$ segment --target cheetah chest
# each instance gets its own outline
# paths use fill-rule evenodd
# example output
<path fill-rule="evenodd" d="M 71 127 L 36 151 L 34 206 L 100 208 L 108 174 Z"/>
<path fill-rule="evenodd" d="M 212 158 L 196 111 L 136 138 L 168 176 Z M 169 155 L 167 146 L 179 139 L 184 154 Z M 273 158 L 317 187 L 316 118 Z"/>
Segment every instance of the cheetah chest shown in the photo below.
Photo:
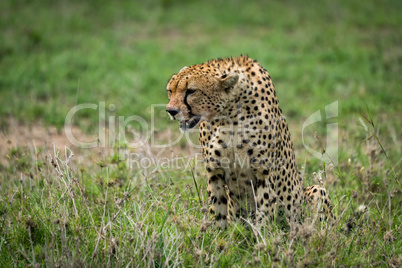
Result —
<path fill-rule="evenodd" d="M 205 128 L 201 127 L 200 132 L 201 133 L 200 138 L 204 158 L 208 170 L 220 169 L 224 171 L 224 178 L 227 194 L 229 198 L 242 205 L 249 212 L 254 212 L 255 208 L 255 194 L 256 184 L 255 169 L 249 164 L 253 156 L 249 154 L 251 148 L 248 141 L 235 129 L 230 130 L 223 128 L 217 127 L 214 132 L 210 133 L 203 132 Z"/>

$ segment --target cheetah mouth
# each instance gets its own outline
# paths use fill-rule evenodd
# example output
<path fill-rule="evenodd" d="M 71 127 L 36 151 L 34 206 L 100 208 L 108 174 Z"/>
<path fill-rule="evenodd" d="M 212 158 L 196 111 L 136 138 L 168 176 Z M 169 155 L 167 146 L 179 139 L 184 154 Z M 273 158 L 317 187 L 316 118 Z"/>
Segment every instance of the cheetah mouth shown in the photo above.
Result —
<path fill-rule="evenodd" d="M 199 115 L 191 117 L 189 120 L 184 120 L 180 121 L 180 129 L 183 133 L 184 132 L 195 127 L 201 120 L 202 116 Z"/>

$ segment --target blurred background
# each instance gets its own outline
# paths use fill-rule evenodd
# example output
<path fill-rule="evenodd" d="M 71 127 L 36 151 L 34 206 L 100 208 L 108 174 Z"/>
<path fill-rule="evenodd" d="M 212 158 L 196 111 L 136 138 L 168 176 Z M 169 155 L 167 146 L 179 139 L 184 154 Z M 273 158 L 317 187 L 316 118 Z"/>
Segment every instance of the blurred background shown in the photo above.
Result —
<path fill-rule="evenodd" d="M 335 101 L 339 100 L 340 124 L 347 125 L 349 117 L 369 107 L 372 114 L 386 119 L 397 116 L 400 123 L 402 97 L 400 67 L 402 59 L 402 4 L 399 0 L 373 1 L 292 1 L 184 1 L 162 0 L 136 1 L 26 1 L 4 0 L 0 3 L 0 113 L 1 129 L 7 129 L 8 121 L 12 119 L 24 124 L 39 123 L 49 126 L 63 127 L 67 112 L 77 104 L 105 102 L 117 106 L 113 115 L 126 117 L 137 114 L 149 120 L 151 104 L 167 104 L 165 87 L 169 77 L 186 65 L 201 63 L 213 58 L 235 56 L 246 54 L 260 62 L 271 74 L 285 115 L 291 123 L 301 124 L 309 115 Z M 78 112 L 73 122 L 86 132 L 92 132 L 98 123 L 98 112 L 90 109 Z M 165 112 L 161 108 L 161 119 L 157 126 L 163 129 L 169 124 Z"/>

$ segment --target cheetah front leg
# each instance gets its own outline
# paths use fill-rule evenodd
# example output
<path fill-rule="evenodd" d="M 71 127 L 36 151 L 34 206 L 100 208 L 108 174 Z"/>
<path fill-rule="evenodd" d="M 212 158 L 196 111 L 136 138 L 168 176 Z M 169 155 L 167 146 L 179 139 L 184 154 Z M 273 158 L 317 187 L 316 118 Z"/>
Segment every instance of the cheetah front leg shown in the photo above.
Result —
<path fill-rule="evenodd" d="M 222 229 L 227 227 L 228 208 L 227 207 L 228 202 L 228 198 L 225 187 L 224 171 L 219 169 L 220 170 L 213 170 L 208 173 L 208 184 L 207 188 L 208 194 L 209 212 L 215 216 L 216 225 Z"/>
<path fill-rule="evenodd" d="M 257 176 L 257 181 L 255 197 L 256 206 L 255 223 L 257 226 L 268 222 L 274 218 L 275 216 L 277 201 L 276 194 L 273 189 L 273 185 L 272 180 L 269 174 L 268 170 L 263 170 L 262 172 L 258 172 Z"/>

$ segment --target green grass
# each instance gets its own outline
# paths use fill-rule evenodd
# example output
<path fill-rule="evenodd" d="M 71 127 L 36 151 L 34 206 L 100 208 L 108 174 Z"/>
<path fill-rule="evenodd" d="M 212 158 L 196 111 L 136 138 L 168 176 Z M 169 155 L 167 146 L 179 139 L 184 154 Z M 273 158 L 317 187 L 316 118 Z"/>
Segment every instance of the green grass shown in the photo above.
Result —
<path fill-rule="evenodd" d="M 129 161 L 120 161 L 118 153 L 125 148 L 117 148 L 111 153 L 73 149 L 75 155 L 70 160 L 64 151 L 56 152 L 52 148 L 10 144 L 1 149 L 0 168 L 0 266 L 127 266 L 263 266 L 381 266 L 398 267 L 402 265 L 401 208 L 402 198 L 400 177 L 401 167 L 401 76 L 402 6 L 400 1 L 258 1 L 227 3 L 223 1 L 29 1 L 0 1 L 0 128 L 12 135 L 14 130 L 7 127 L 12 118 L 25 125 L 42 124 L 62 129 L 67 112 L 77 104 L 105 102 L 117 106 L 113 113 L 107 110 L 107 115 L 128 117 L 136 114 L 150 121 L 152 104 L 166 104 L 167 98 L 164 88 L 171 75 L 186 65 L 200 63 L 212 58 L 248 54 L 259 61 L 270 73 L 275 84 L 281 107 L 289 122 L 299 167 L 303 166 L 305 186 L 317 183 L 314 172 L 324 171 L 324 182 L 335 207 L 336 223 L 318 222 L 309 213 L 296 233 L 275 223 L 262 227 L 260 236 L 255 237 L 249 226 L 237 222 L 224 231 L 214 229 L 206 212 L 206 175 L 202 164 L 197 164 L 192 172 L 182 167 L 141 169 Z M 339 162 L 337 166 L 329 166 L 307 154 L 301 141 L 301 127 L 306 118 L 334 101 L 338 101 L 340 112 L 338 118 L 311 125 L 304 133 L 308 146 L 319 148 L 314 132 L 324 141 L 326 137 L 326 123 L 339 123 Z M 98 111 L 87 109 L 79 112 L 73 122 L 85 131 L 94 133 L 98 124 Z M 157 115 L 157 130 L 178 132 L 177 122 L 170 123 L 162 107 Z M 187 144 L 182 140 L 175 148 L 186 148 Z M 191 158 L 182 149 L 184 160 Z M 367 128 L 360 127 L 362 118 Z M 373 118 L 371 124 L 367 106 Z M 131 154 L 142 150 L 129 150 Z"/>
<path fill-rule="evenodd" d="M 196 166 L 193 172 L 180 168 L 165 168 L 152 166 L 148 169 L 137 167 L 136 157 L 121 162 L 117 156 L 120 151 L 117 147 L 114 153 L 79 163 L 69 152 L 48 150 L 49 148 L 17 148 L 9 145 L 6 163 L 1 165 L 0 220 L 0 254 L 1 266 L 6 267 L 15 265 L 48 266 L 63 265 L 117 266 L 156 266 L 234 266 L 238 267 L 246 265 L 267 267 L 271 265 L 356 266 L 399 266 L 401 262 L 402 239 L 401 234 L 401 184 L 395 176 L 400 173 L 400 169 L 382 153 L 380 143 L 373 137 L 367 145 L 356 144 L 353 137 L 344 138 L 341 146 L 344 151 L 336 168 L 325 167 L 324 183 L 331 196 L 337 221 L 333 222 L 321 221 L 307 211 L 303 224 L 293 231 L 276 222 L 261 228 L 259 236 L 254 236 L 250 226 L 237 222 L 224 231 L 210 227 L 211 219 L 207 212 L 206 175 L 202 166 Z M 311 176 L 311 172 L 306 172 L 306 184 L 318 183 Z M 351 134 L 365 134 L 363 129 L 355 129 Z M 318 165 L 311 169 L 318 171 L 323 167 Z"/>
<path fill-rule="evenodd" d="M 401 4 L 397 1 L 384 1 L 380 4 L 364 1 L 314 1 L 304 2 L 256 1 L 252 3 L 212 1 L 216 4 L 181 1 L 148 1 L 142 4 L 135 1 L 105 1 L 101 3 L 89 1 L 31 1 L 27 3 L 19 1 L 3 1 L 0 5 L 0 32 L 2 41 L 0 45 L 0 114 L 2 118 L 13 117 L 25 123 L 40 120 L 49 125 L 63 126 L 66 113 L 77 103 L 98 103 L 102 101 L 116 105 L 115 115 L 123 116 L 138 115 L 150 119 L 150 104 L 166 103 L 164 88 L 169 77 L 186 65 L 200 63 L 212 58 L 249 54 L 252 58 L 256 58 L 272 74 L 283 109 L 288 117 L 303 118 L 327 104 L 339 99 L 342 117 L 361 110 L 367 102 L 375 114 L 387 112 L 390 116 L 398 114 L 397 106 L 402 100 L 401 94 L 396 94 L 400 89 L 402 79 L 399 74 L 402 55 L 400 46 L 402 31 Z M 87 109 L 78 113 L 75 122 L 84 128 L 97 126 L 98 112 Z"/>

